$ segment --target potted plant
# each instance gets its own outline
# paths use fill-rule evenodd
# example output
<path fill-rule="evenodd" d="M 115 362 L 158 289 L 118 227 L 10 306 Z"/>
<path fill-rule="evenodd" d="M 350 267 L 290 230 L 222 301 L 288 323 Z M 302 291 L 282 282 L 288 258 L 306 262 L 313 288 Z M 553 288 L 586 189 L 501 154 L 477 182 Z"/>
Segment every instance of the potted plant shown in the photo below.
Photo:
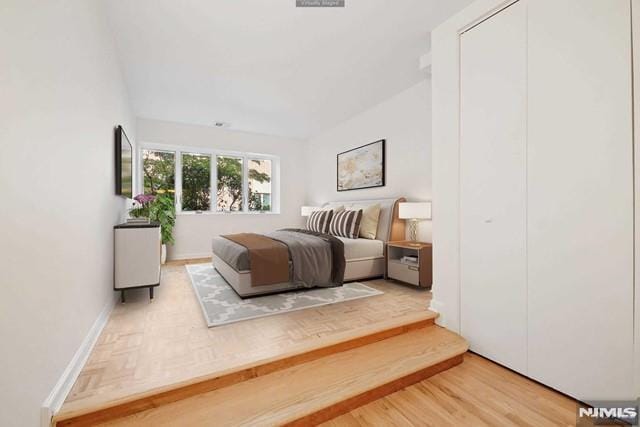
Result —
<path fill-rule="evenodd" d="M 134 202 L 134 207 L 129 211 L 129 215 L 134 218 L 143 219 L 149 220 L 149 209 L 151 204 L 155 199 L 155 195 L 139 194 L 133 198 Z"/>
<path fill-rule="evenodd" d="M 161 255 L 161 261 L 163 265 L 166 261 L 166 253 L 167 255 L 166 244 L 174 244 L 173 231 L 175 224 L 175 206 L 172 197 L 168 195 L 162 190 L 158 190 L 156 195 L 147 195 L 143 194 L 139 195 L 134 198 L 138 205 L 130 211 L 130 215 L 137 218 L 146 217 L 151 221 L 158 222 L 161 227 L 161 238 L 162 242 Z"/>
<path fill-rule="evenodd" d="M 154 201 L 150 204 L 149 216 L 150 220 L 160 223 L 161 227 L 162 253 L 162 263 L 164 264 L 166 260 L 166 245 L 175 243 L 172 235 L 176 217 L 174 199 L 169 196 L 160 192 L 160 190 Z"/>

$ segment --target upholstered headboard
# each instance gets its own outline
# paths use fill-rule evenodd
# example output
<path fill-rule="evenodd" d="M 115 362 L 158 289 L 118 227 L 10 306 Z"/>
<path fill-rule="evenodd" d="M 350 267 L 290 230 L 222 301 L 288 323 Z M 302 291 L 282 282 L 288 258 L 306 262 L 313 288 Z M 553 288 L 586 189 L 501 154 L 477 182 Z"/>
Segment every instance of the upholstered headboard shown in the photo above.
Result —
<path fill-rule="evenodd" d="M 365 200 L 337 201 L 327 202 L 322 206 L 323 208 L 344 206 L 347 209 L 351 209 L 365 207 L 376 203 L 380 204 L 381 209 L 377 232 L 376 239 L 385 241 L 394 241 L 405 240 L 405 221 L 398 218 L 398 203 L 406 201 L 405 197 L 395 199 L 375 199 Z"/>

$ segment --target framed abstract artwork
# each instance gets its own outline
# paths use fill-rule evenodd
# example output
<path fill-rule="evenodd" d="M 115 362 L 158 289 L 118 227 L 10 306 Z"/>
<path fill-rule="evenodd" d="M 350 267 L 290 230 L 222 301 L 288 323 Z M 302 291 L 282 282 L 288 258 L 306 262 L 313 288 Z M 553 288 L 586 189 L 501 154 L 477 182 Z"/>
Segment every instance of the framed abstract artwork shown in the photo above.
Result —
<path fill-rule="evenodd" d="M 377 141 L 337 154 L 337 191 L 346 191 L 376 187 L 380 187 L 385 185 L 385 139 Z"/>

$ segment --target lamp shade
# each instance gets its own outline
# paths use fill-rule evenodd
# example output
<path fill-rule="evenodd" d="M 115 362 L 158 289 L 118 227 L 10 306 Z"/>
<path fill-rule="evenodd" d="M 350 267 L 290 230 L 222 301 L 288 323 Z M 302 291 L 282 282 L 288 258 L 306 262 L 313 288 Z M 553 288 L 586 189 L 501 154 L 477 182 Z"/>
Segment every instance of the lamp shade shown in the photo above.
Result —
<path fill-rule="evenodd" d="M 431 202 L 405 202 L 399 204 L 399 218 L 404 219 L 431 219 Z"/>
<path fill-rule="evenodd" d="M 310 216 L 312 212 L 313 212 L 320 209 L 319 207 L 309 206 L 302 206 L 301 209 L 301 216 L 306 217 Z"/>

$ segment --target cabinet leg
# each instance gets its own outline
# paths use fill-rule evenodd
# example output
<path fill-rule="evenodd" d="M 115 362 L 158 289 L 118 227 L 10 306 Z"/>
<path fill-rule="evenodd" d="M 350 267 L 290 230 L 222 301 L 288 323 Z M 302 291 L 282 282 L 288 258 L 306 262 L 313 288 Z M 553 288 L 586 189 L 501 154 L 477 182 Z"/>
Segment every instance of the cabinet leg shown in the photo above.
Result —
<path fill-rule="evenodd" d="M 149 288 L 150 299 L 153 299 L 154 297 L 154 288 L 152 287 Z"/>
<path fill-rule="evenodd" d="M 121 290 L 121 303 L 125 303 L 125 291 L 123 290 Z"/>

